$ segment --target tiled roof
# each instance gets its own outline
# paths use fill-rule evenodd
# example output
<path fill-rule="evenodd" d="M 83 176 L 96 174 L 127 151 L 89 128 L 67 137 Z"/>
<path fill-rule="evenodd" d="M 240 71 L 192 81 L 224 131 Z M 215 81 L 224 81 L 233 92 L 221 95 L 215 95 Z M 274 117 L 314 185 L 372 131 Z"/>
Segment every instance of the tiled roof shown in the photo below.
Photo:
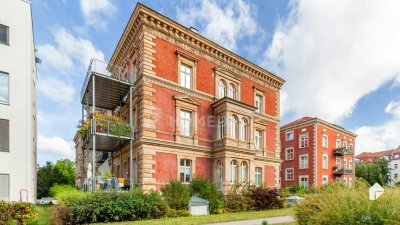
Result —
<path fill-rule="evenodd" d="M 290 123 L 283 126 L 281 127 L 284 128 L 289 127 L 294 125 L 308 121 L 314 119 L 316 119 L 316 117 L 303 117 Z"/>
<path fill-rule="evenodd" d="M 399 153 L 400 155 L 400 147 L 396 149 L 394 149 L 386 150 L 374 152 L 364 152 L 355 156 L 355 158 L 360 159 L 362 159 L 368 161 L 372 161 L 381 157 L 382 157 L 386 156 L 391 157 L 393 153 Z"/>

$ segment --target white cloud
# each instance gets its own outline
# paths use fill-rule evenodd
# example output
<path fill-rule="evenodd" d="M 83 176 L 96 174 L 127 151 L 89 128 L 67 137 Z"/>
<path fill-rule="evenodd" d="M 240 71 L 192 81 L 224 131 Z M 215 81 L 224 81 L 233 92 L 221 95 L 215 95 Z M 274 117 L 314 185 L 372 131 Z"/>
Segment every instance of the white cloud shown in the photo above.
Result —
<path fill-rule="evenodd" d="M 72 70 L 86 68 L 91 58 L 96 58 L 100 60 L 104 60 L 104 56 L 103 52 L 97 49 L 89 40 L 75 36 L 63 28 L 57 28 L 53 33 L 55 45 L 46 44 L 37 46 L 39 56 L 42 60 L 42 65 L 48 69 L 52 69 L 59 73 L 68 73 Z"/>
<path fill-rule="evenodd" d="M 61 103 L 71 103 L 74 98 L 75 90 L 74 86 L 70 85 L 67 84 L 62 81 L 55 78 L 44 78 L 46 79 L 41 79 L 38 84 L 38 91 L 42 93 L 47 97 L 54 101 Z"/>
<path fill-rule="evenodd" d="M 38 135 L 38 153 L 44 155 L 49 156 L 55 159 L 60 159 L 67 158 L 73 160 L 74 160 L 75 154 L 74 145 L 73 141 L 67 141 L 64 139 L 60 137 L 49 137 L 42 135 Z"/>
<path fill-rule="evenodd" d="M 335 1 L 300 0 L 291 2 L 291 10 L 287 19 L 277 24 L 272 42 L 265 54 L 264 66 L 271 68 L 283 76 L 287 81 L 283 89 L 288 95 L 283 107 L 287 113 L 291 111 L 298 116 L 317 116 L 332 122 L 339 122 L 344 118 L 352 113 L 356 104 L 363 96 L 376 90 L 385 83 L 395 79 L 400 80 L 400 25 L 399 1 L 369 1 L 359 0 Z"/>
<path fill-rule="evenodd" d="M 247 37 L 255 36 L 258 32 L 262 32 L 258 28 L 257 24 L 252 15 L 255 9 L 253 6 L 241 0 L 236 0 L 228 1 L 226 4 L 218 5 L 217 2 L 212 2 L 208 0 L 204 0 L 197 4 L 192 5 L 186 9 L 177 8 L 177 15 L 178 21 L 189 26 L 193 26 L 200 30 L 200 33 L 204 34 L 206 37 L 231 50 L 236 50 L 238 40 Z"/>
<path fill-rule="evenodd" d="M 80 0 L 80 5 L 86 25 L 92 26 L 96 29 L 107 29 L 107 19 L 108 19 L 112 18 L 117 11 L 118 11 L 116 6 L 112 4 L 109 0 Z"/>
<path fill-rule="evenodd" d="M 393 119 L 389 121 L 378 126 L 363 126 L 356 129 L 355 133 L 358 134 L 357 140 L 357 148 L 359 153 L 366 151 L 375 151 L 389 149 L 397 148 L 397 146 L 400 146 L 400 140 L 399 136 L 400 132 L 400 101 L 390 101 L 385 109 L 386 113 L 392 114 Z"/>

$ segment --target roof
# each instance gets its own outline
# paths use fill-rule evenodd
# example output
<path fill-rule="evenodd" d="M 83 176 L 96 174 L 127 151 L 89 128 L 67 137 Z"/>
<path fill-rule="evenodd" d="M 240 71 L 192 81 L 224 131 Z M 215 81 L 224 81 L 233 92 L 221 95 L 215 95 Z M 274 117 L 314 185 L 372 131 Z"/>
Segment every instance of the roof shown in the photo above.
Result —
<path fill-rule="evenodd" d="M 378 159 L 378 158 L 386 156 L 391 158 L 393 153 L 399 153 L 400 155 L 400 147 L 396 149 L 382 150 L 383 151 L 370 152 L 364 152 L 355 156 L 355 158 L 360 159 L 362 159 L 366 161 L 372 161 Z"/>
<path fill-rule="evenodd" d="M 330 123 L 319 118 L 315 117 L 303 117 L 301 118 L 296 120 L 285 125 L 281 127 L 281 131 L 296 126 L 304 124 L 310 122 L 320 123 L 325 125 L 333 129 L 335 129 L 345 133 L 351 136 L 356 137 L 358 136 L 342 127 L 332 123 Z"/>
<path fill-rule="evenodd" d="M 210 202 L 208 200 L 204 199 L 194 196 L 192 196 L 190 200 L 190 203 L 195 203 L 200 204 L 198 203 L 207 204 Z"/>

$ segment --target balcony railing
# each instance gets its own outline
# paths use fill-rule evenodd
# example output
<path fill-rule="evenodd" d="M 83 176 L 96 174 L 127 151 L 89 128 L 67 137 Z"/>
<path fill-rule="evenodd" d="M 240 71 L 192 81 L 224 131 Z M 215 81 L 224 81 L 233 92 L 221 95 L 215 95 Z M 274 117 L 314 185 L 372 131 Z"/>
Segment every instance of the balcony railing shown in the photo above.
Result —
<path fill-rule="evenodd" d="M 133 138 L 133 128 L 131 125 L 121 122 L 117 121 L 113 121 L 109 119 L 96 119 L 96 124 L 94 124 L 94 120 L 92 118 L 90 121 L 89 128 L 86 135 L 83 137 L 86 142 L 93 134 L 98 134 L 120 138 L 128 139 Z"/>
<path fill-rule="evenodd" d="M 349 155 L 353 154 L 353 149 L 347 148 L 338 148 L 333 151 L 334 155 L 341 156 L 345 155 Z"/>
<path fill-rule="evenodd" d="M 108 156 L 108 153 L 107 152 L 103 152 L 99 154 L 96 156 L 96 162 L 99 163 L 103 163 L 107 160 Z"/>
<path fill-rule="evenodd" d="M 118 80 L 123 81 L 130 83 L 134 82 L 134 75 L 133 71 L 129 70 L 126 68 L 120 67 L 115 65 L 109 64 L 105 62 L 94 59 L 91 59 L 85 79 L 81 90 L 81 98 L 83 97 L 91 75 L 94 73 L 102 76 L 107 77 L 113 78 Z"/>
<path fill-rule="evenodd" d="M 353 172 L 353 170 L 351 169 L 343 169 L 345 168 L 339 169 L 335 169 L 334 167 L 333 174 L 335 175 L 339 175 L 339 176 L 347 174 L 352 174 Z"/>

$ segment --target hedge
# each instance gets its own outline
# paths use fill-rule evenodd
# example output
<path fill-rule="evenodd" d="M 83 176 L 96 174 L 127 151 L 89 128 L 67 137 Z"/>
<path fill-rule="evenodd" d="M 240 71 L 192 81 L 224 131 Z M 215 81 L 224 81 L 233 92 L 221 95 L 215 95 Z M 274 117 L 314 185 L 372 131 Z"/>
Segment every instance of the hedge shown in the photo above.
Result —
<path fill-rule="evenodd" d="M 0 201 L 0 224 L 11 224 L 16 221 L 18 225 L 19 224 L 34 224 L 35 222 L 36 214 L 35 207 L 32 203 L 18 202 L 10 202 Z"/>

